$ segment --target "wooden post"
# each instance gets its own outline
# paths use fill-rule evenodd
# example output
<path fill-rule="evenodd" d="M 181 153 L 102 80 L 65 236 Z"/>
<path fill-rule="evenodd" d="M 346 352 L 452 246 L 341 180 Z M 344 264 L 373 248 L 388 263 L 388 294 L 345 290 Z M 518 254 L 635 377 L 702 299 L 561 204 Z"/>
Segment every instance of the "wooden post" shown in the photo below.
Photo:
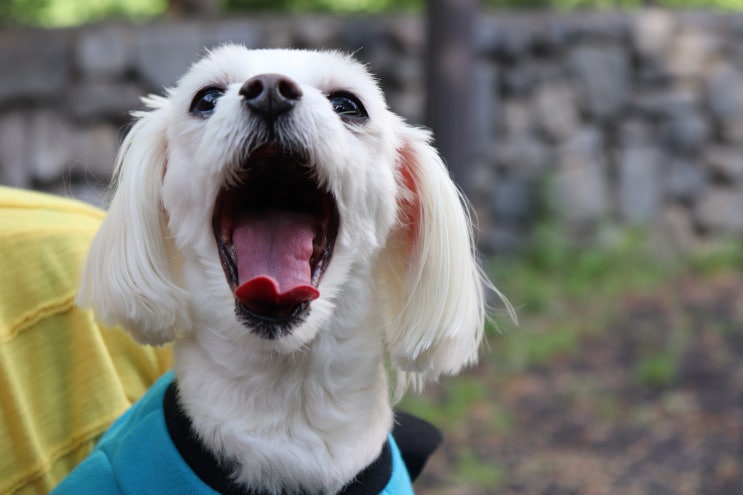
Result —
<path fill-rule="evenodd" d="M 471 128 L 472 122 L 472 86 L 474 62 L 474 32 L 478 7 L 478 0 L 428 0 L 426 21 L 427 31 L 426 74 L 427 95 L 426 104 L 426 123 L 433 130 L 438 150 L 444 158 L 455 181 L 466 193 L 469 186 L 473 144 Z"/>

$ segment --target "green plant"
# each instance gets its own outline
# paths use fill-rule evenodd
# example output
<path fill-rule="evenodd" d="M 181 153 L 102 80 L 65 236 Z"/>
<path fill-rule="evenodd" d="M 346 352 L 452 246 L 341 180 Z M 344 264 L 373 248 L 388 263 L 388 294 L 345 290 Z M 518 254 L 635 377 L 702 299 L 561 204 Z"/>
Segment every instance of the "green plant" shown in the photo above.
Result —
<path fill-rule="evenodd" d="M 669 351 L 661 351 L 646 356 L 639 361 L 635 366 L 633 372 L 634 378 L 638 385 L 648 388 L 661 388 L 666 387 L 672 384 L 676 377 L 678 372 L 678 360 L 674 353 Z"/>
<path fill-rule="evenodd" d="M 456 474 L 457 478 L 471 486 L 473 485 L 494 490 L 502 483 L 503 477 L 503 472 L 501 468 L 492 461 L 485 461 L 471 449 L 466 449 L 460 453 L 456 467 Z"/>
<path fill-rule="evenodd" d="M 450 431 L 455 430 L 464 425 L 458 424 L 467 419 L 467 413 L 479 402 L 490 401 L 489 392 L 486 382 L 475 377 L 465 376 L 448 379 L 442 384 L 437 386 L 437 392 L 434 396 L 428 395 L 408 394 L 400 405 L 402 409 Z"/>
<path fill-rule="evenodd" d="M 743 250 L 741 246 L 740 240 L 734 239 L 720 241 L 690 254 L 687 259 L 688 266 L 695 272 L 709 275 L 713 275 L 728 270 L 734 270 L 738 271 L 743 269 Z"/>
<path fill-rule="evenodd" d="M 673 260 L 664 260 L 652 253 L 644 231 L 637 229 L 620 229 L 610 233 L 610 241 L 583 243 L 573 241 L 557 223 L 547 221 L 536 227 L 532 241 L 523 254 L 508 259 L 492 259 L 489 265 L 493 280 L 522 314 L 547 314 L 567 298 L 609 298 L 628 290 L 641 290 L 651 288 L 667 278 L 678 266 Z"/>

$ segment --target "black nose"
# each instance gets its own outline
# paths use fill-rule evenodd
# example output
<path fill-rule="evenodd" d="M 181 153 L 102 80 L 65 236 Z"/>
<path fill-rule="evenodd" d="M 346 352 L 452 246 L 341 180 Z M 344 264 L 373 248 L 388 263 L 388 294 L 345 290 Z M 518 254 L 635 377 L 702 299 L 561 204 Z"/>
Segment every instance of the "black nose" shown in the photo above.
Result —
<path fill-rule="evenodd" d="M 239 92 L 247 106 L 255 112 L 268 120 L 273 120 L 280 115 L 292 109 L 297 101 L 301 98 L 303 94 L 300 87 L 291 79 L 279 74 L 263 74 L 253 77 L 244 83 Z"/>

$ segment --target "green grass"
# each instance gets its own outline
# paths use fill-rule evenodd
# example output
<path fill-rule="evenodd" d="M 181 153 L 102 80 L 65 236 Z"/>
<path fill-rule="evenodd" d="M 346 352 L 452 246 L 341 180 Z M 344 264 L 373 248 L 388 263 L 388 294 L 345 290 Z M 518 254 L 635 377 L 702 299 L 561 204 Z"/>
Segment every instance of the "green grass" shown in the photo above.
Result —
<path fill-rule="evenodd" d="M 490 337 L 489 342 L 492 350 L 488 356 L 493 362 L 493 367 L 501 373 L 513 374 L 544 363 L 560 356 L 568 356 L 577 349 L 582 335 L 582 326 L 560 324 L 560 327 L 549 327 L 547 322 L 538 321 L 533 318 L 525 318 L 520 328 Z"/>
<path fill-rule="evenodd" d="M 475 486 L 492 490 L 496 489 L 502 483 L 504 476 L 503 470 L 492 462 L 485 462 L 471 449 L 465 449 L 459 456 L 456 468 L 458 480 L 462 483 L 471 486 Z"/>
<path fill-rule="evenodd" d="M 686 260 L 689 269 L 696 273 L 711 275 L 718 274 L 721 272 L 731 270 L 739 271 L 743 270 L 743 247 L 740 240 L 732 239 L 727 239 L 716 242 L 707 247 L 689 255 Z"/>
<path fill-rule="evenodd" d="M 640 386 L 646 388 L 663 388 L 672 384 L 677 375 L 678 369 L 677 362 L 677 358 L 672 351 L 665 350 L 655 352 L 644 357 L 635 365 L 633 372 L 636 383 Z"/>
<path fill-rule="evenodd" d="M 521 255 L 509 258 L 493 258 L 488 265 L 491 278 L 517 310 L 521 322 L 517 327 L 500 315 L 487 328 L 489 351 L 484 358 L 493 360 L 496 369 L 502 373 L 516 373 L 577 351 L 584 338 L 600 336 L 609 318 L 621 311 L 618 302 L 623 295 L 662 292 L 668 282 L 675 277 L 686 275 L 713 276 L 732 271 L 743 272 L 743 250 L 739 240 L 732 239 L 716 243 L 696 252 L 672 256 L 661 253 L 645 232 L 638 229 L 615 230 L 604 236 L 604 242 L 581 243 L 567 236 L 555 223 L 545 222 L 537 228 L 532 243 Z M 689 330 L 682 321 L 673 335 L 673 341 L 662 344 L 670 347 L 651 350 L 635 366 L 635 375 L 639 384 L 657 386 L 669 383 L 676 376 L 675 364 L 687 343 Z"/>
<path fill-rule="evenodd" d="M 479 403 L 492 400 L 486 383 L 474 377 L 467 377 L 463 376 L 453 380 L 448 380 L 439 386 L 439 392 L 436 396 L 408 394 L 402 404 L 401 408 L 428 421 L 448 429 L 457 430 L 468 417 L 467 413 Z"/>
<path fill-rule="evenodd" d="M 674 261 L 661 259 L 651 251 L 650 245 L 642 231 L 630 229 L 612 232 L 607 241 L 582 244 L 567 237 L 557 225 L 546 223 L 536 229 L 533 241 L 523 255 L 509 259 L 493 259 L 490 263 L 490 272 L 494 281 L 523 314 L 542 314 L 550 311 L 565 300 L 616 296 L 628 290 L 645 290 L 653 287 L 666 278 L 674 268 Z"/>
<path fill-rule="evenodd" d="M 494 259 L 488 264 L 492 280 L 514 305 L 521 320 L 517 327 L 505 315 L 499 315 L 487 328 L 487 348 L 481 355 L 481 361 L 486 361 L 489 370 L 505 378 L 578 351 L 583 340 L 602 331 L 609 314 L 617 310 L 616 299 L 628 291 L 649 291 L 658 287 L 678 270 L 678 263 L 660 260 L 652 254 L 643 232 L 628 230 L 616 233 L 610 242 L 580 245 L 565 237 L 555 224 L 546 223 L 537 229 L 532 245 L 522 255 L 506 259 Z M 408 394 L 401 407 L 450 431 L 457 429 L 469 412 L 481 402 L 497 403 L 497 391 L 475 374 L 442 380 L 436 395 L 419 396 Z M 638 367 L 638 379 L 654 383 L 666 379 L 663 368 L 648 356 L 648 361 Z M 497 428 L 507 428 L 510 422 L 507 414 L 495 413 L 491 423 Z"/>
<path fill-rule="evenodd" d="M 518 328 L 501 317 L 487 328 L 490 356 L 499 372 L 515 373 L 576 351 L 583 339 L 602 330 L 608 317 L 618 310 L 616 301 L 626 292 L 642 292 L 656 290 L 683 265 L 679 259 L 662 259 L 651 251 L 651 246 L 643 232 L 631 229 L 613 232 L 608 241 L 581 244 L 567 237 L 555 224 L 545 223 L 537 229 L 532 245 L 520 256 L 504 259 L 492 259 L 489 266 L 492 279 L 517 310 L 520 321 Z"/>
<path fill-rule="evenodd" d="M 546 223 L 538 228 L 531 246 L 517 257 L 492 259 L 488 265 L 492 280 L 516 308 L 520 321 L 519 326 L 513 325 L 503 311 L 498 313 L 487 329 L 487 348 L 481 355 L 482 366 L 459 377 L 442 379 L 442 383 L 433 387 L 433 392 L 422 396 L 408 394 L 401 407 L 432 422 L 445 431 L 448 438 L 463 438 L 475 417 L 479 429 L 485 429 L 492 435 L 508 434 L 515 423 L 512 411 L 498 405 L 500 390 L 529 369 L 556 364 L 562 359 L 570 359 L 585 349 L 585 344 L 608 336 L 607 331 L 625 309 L 622 302 L 628 295 L 642 297 L 649 295 L 673 302 L 673 293 L 668 293 L 668 285 L 681 277 L 718 275 L 743 270 L 743 250 L 736 241 L 719 244 L 713 248 L 686 256 L 661 256 L 644 232 L 634 229 L 614 231 L 602 242 L 580 243 L 565 236 L 557 225 Z M 681 358 L 692 343 L 694 322 L 682 314 L 673 319 L 673 329 L 667 333 L 657 332 L 656 338 L 647 340 L 637 359 L 629 364 L 629 377 L 640 390 L 670 390 L 678 376 Z M 455 475 L 466 486 L 498 486 L 503 477 L 502 471 L 479 458 L 475 450 L 456 452 Z M 598 418 L 610 423 L 624 412 L 619 400 L 598 390 L 579 391 L 575 393 L 592 397 Z M 655 332 L 654 322 L 650 320 L 646 329 L 640 320 L 635 332 Z M 705 323 L 722 332 L 729 331 L 730 322 Z"/>

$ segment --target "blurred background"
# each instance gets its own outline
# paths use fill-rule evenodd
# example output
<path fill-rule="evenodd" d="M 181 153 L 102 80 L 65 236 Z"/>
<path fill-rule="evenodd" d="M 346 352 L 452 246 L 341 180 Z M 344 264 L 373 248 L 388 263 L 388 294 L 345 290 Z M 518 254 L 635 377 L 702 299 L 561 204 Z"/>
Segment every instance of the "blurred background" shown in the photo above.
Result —
<path fill-rule="evenodd" d="M 171 85 L 207 47 L 232 40 L 253 47 L 336 48 L 353 52 L 379 76 L 391 108 L 413 123 L 430 126 L 455 179 L 467 193 L 477 214 L 479 246 L 491 277 L 519 311 L 519 326 L 510 321 L 496 299 L 480 366 L 404 400 L 403 407 L 434 422 L 445 431 L 446 443 L 432 460 L 417 488 L 421 494 L 743 494 L 743 245 L 743 0 L 404 0 L 4 0 L 0 6 L 0 184 L 61 194 L 102 206 L 116 150 L 130 123 L 129 112 L 142 107 L 139 97 Z"/>

